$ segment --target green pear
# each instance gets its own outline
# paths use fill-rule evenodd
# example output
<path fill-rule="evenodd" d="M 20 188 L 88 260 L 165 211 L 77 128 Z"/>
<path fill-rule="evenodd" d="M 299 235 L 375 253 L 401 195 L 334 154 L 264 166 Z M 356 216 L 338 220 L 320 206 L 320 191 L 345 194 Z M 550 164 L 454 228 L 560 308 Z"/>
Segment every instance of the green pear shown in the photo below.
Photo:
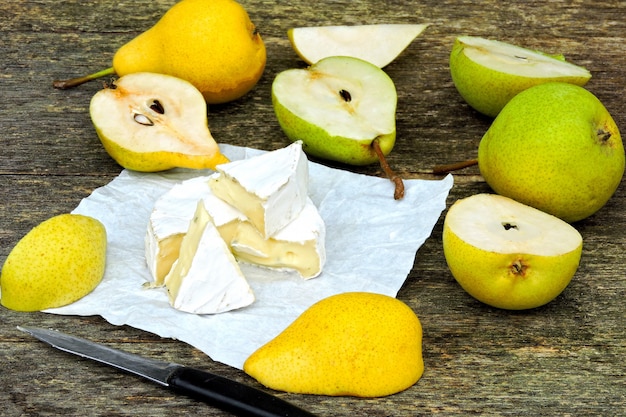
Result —
<path fill-rule="evenodd" d="M 554 215 L 568 222 L 574 222 L 590 216 L 605 205 L 620 184 L 625 168 L 625 153 L 619 130 L 610 114 L 598 98 L 582 87 L 566 83 L 548 83 L 532 87 L 518 94 L 503 108 L 481 140 L 478 151 L 478 163 L 481 174 L 495 192 Z"/>
<path fill-rule="evenodd" d="M 478 194 L 456 201 L 449 209 L 444 221 L 442 240 L 445 258 L 453 276 L 465 291 L 479 301 L 498 308 L 516 310 L 536 308 L 553 300 L 567 287 L 578 268 L 582 251 L 582 237 L 576 229 L 561 219 L 506 197 L 494 194 Z"/>
<path fill-rule="evenodd" d="M 305 69 L 290 69 L 277 74 L 272 85 L 272 101 L 277 119 L 286 136 L 293 141 L 302 141 L 304 151 L 311 156 L 352 165 L 366 165 L 379 162 L 388 168 L 384 158 L 392 151 L 396 137 L 396 120 L 397 92 L 393 81 L 383 70 L 373 64 L 355 57 L 333 56 L 322 59 Z M 389 169 L 387 173 L 396 183 L 396 198 L 399 198 L 397 176 Z"/>
<path fill-rule="evenodd" d="M 288 37 L 293 48 L 301 59 L 308 64 L 313 64 L 321 59 L 331 56 L 351 56 L 365 60 L 383 68 L 392 62 L 408 47 L 411 42 L 427 28 L 429 24 L 372 24 L 368 25 L 318 26 L 289 28 Z"/>
<path fill-rule="evenodd" d="M 476 110 L 488 116 L 495 117 L 509 100 L 520 92 L 532 86 L 548 82 L 566 82 L 581 86 L 585 85 L 591 77 L 591 73 L 582 67 L 566 62 L 562 55 L 551 55 L 499 41 L 469 36 L 461 36 L 455 40 L 449 59 L 450 72 L 455 86 L 465 101 Z"/>
<path fill-rule="evenodd" d="M 113 74 L 120 76 L 138 72 L 163 73 L 187 80 L 199 90 L 210 104 L 228 102 L 241 97 L 254 87 L 262 75 L 266 61 L 266 50 L 263 42 L 245 10 L 238 2 L 231 0 L 182 0 L 173 5 L 155 25 L 124 45 L 115 53 L 111 68 L 83 77 L 53 83 L 58 88 L 69 88 L 95 78 Z"/>
<path fill-rule="evenodd" d="M 422 354 L 422 327 L 418 317 L 409 306 L 397 299 L 386 295 L 363 292 L 347 292 L 330 296 L 319 301 L 307 309 L 280 334 L 251 354 L 244 363 L 243 370 L 264 385 L 275 390 L 298 393 L 335 396 L 377 397 L 389 395 L 405 390 L 417 382 L 425 370 Z"/>
<path fill-rule="evenodd" d="M 19 241 L 9 254 L 2 268 L 0 278 L 1 304 L 7 308 L 19 311 L 34 311 L 59 307 L 72 303 L 90 293 L 102 280 L 105 269 L 107 240 L 105 227 L 95 218 L 77 214 L 62 214 L 51 218 L 36 226 Z"/>
<path fill-rule="evenodd" d="M 132 73 L 121 77 L 93 96 L 90 105 L 90 115 L 97 133 L 105 149 L 122 167 L 133 170 L 147 172 L 161 171 L 177 167 L 195 169 L 214 169 L 217 164 L 228 162 L 227 158 L 220 152 L 218 145 L 209 131 L 207 117 L 207 105 L 201 93 L 189 82 L 172 76 L 154 73 Z"/>

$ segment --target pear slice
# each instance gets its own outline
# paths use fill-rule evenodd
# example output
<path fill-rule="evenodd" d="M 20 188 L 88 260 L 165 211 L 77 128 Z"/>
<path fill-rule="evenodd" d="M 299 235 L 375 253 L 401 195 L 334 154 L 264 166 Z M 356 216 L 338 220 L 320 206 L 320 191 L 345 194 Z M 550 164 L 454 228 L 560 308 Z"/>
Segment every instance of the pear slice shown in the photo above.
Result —
<path fill-rule="evenodd" d="M 90 114 L 97 133 L 105 149 L 116 162 L 125 168 L 138 171 L 151 172 L 166 170 L 171 168 L 214 169 L 216 165 L 229 161 L 221 152 L 208 127 L 207 106 L 203 96 L 191 83 L 175 77 L 156 73 L 133 73 L 121 77 L 105 88 L 94 95 L 90 104 Z"/>
<path fill-rule="evenodd" d="M 456 39 L 449 58 L 451 76 L 458 91 L 465 101 L 476 110 L 488 116 L 495 117 L 508 101 L 520 92 L 534 85 L 549 82 L 566 82 L 581 86 L 585 85 L 591 77 L 591 73 L 586 69 L 566 61 L 562 55 L 551 55 L 500 41 L 470 36 L 461 36 Z"/>
<path fill-rule="evenodd" d="M 323 58 L 331 56 L 350 56 L 365 60 L 381 68 L 385 67 L 395 59 L 407 48 L 409 44 L 427 28 L 428 24 L 374 24 L 370 25 L 300 27 L 288 29 L 288 36 L 294 50 L 307 64 L 313 64 Z"/>
<path fill-rule="evenodd" d="M 495 194 L 477 194 L 457 201 L 450 208 L 445 217 L 442 236 L 444 254 L 451 273 L 464 290 L 479 301 L 498 308 L 514 310 L 530 309 L 546 304 L 555 298 L 566 288 L 577 270 L 581 256 L 583 242 L 580 233 L 568 223 L 556 217 L 506 197 Z"/>

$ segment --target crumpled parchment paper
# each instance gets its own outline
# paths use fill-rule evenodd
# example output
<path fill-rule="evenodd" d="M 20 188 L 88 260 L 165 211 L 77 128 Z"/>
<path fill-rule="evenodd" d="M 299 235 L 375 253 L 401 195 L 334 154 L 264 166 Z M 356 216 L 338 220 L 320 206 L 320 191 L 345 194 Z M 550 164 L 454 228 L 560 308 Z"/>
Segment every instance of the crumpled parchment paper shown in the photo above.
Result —
<path fill-rule="evenodd" d="M 245 360 L 251 353 L 277 335 L 311 305 L 325 297 L 342 292 L 363 291 L 380 293 L 395 297 L 413 266 L 416 252 L 428 237 L 445 207 L 447 195 L 453 184 L 452 175 L 436 181 L 418 180 L 405 180 L 405 198 L 399 201 L 393 200 L 393 185 L 388 179 L 356 174 L 310 162 L 309 194 L 326 223 L 327 233 L 326 240 L 327 262 L 321 275 L 306 282 L 294 273 L 272 271 L 248 265 L 241 266 L 255 294 L 256 302 L 242 309 L 214 315 L 192 315 L 174 309 L 169 305 L 165 288 L 145 288 L 143 284 L 151 280 L 144 257 L 144 240 L 150 215 L 155 201 L 175 184 L 198 175 L 209 175 L 212 171 L 175 170 L 159 173 L 141 173 L 125 170 L 107 185 L 97 189 L 72 212 L 91 216 L 100 220 L 106 227 L 108 238 L 106 271 L 102 282 L 93 292 L 71 305 L 45 311 L 49 313 L 64 315 L 98 315 L 115 325 L 127 325 L 165 337 L 181 340 L 201 350 L 214 360 L 241 369 Z M 232 160 L 250 157 L 263 151 L 221 144 L 222 152 Z"/>

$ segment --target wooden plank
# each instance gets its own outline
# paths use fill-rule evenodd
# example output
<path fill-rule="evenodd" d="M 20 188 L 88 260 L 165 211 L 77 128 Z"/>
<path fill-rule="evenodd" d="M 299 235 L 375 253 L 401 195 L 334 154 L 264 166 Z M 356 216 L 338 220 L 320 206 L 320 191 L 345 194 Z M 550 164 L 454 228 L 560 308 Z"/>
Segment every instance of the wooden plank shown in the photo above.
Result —
<path fill-rule="evenodd" d="M 402 393 L 379 399 L 333 398 L 280 393 L 276 394 L 321 415 L 348 416 L 482 415 L 614 415 L 626 407 L 626 321 L 623 301 L 626 297 L 625 262 L 626 189 L 623 182 L 616 194 L 598 214 L 575 225 L 585 239 L 581 266 L 569 287 L 552 303 L 533 311 L 509 312 L 490 308 L 469 297 L 456 283 L 447 269 L 441 246 L 442 215 L 431 236 L 417 254 L 414 266 L 398 296 L 415 310 L 424 325 L 425 375 L 416 385 Z M 410 2 L 340 1 L 243 2 L 262 34 L 268 48 L 268 62 L 264 77 L 250 94 L 236 102 L 209 108 L 210 129 L 219 142 L 273 150 L 288 144 L 274 117 L 270 99 L 271 81 L 279 71 L 304 65 L 291 49 L 285 31 L 292 26 L 335 24 L 429 22 L 433 25 L 386 69 L 399 90 L 398 141 L 389 161 L 404 177 L 432 179 L 432 166 L 476 157 L 478 142 L 492 121 L 471 110 L 457 94 L 448 72 L 448 54 L 456 35 L 469 34 L 504 40 L 554 53 L 559 52 L 594 73 L 587 87 L 603 101 L 620 127 L 626 126 L 626 103 L 623 99 L 626 59 L 620 52 L 626 41 L 626 3 L 620 1 L 509 2 L 505 1 L 462 2 L 457 0 Z M 89 100 L 106 80 L 93 82 L 67 92 L 51 88 L 52 79 L 83 74 L 107 67 L 117 47 L 152 25 L 175 1 L 156 0 L 127 3 L 100 1 L 7 0 L 0 3 L 0 29 L 1 135 L 3 148 L 0 154 L 0 263 L 26 231 L 51 216 L 72 210 L 83 198 L 115 177 L 121 169 L 102 149 L 88 115 Z M 191 346 L 124 326 L 114 326 L 98 317 L 68 317 L 39 313 L 18 313 L 0 307 L 0 384 L 4 416 L 79 414 L 86 416 L 221 415 L 225 413 L 130 376 L 51 349 L 16 330 L 17 325 L 52 327 L 135 352 L 200 367 L 258 387 L 244 372 L 213 361 Z M 475 167 L 457 173 L 448 202 L 477 193 L 490 191 Z M 371 175 L 382 175 L 378 166 L 343 168 Z"/>

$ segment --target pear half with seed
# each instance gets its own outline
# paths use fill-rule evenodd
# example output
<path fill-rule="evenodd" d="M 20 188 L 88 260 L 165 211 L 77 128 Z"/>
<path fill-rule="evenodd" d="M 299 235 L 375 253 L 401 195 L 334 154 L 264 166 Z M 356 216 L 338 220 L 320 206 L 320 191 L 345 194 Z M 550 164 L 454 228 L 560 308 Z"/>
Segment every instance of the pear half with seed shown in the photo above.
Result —
<path fill-rule="evenodd" d="M 569 285 L 579 266 L 583 244 L 582 236 L 573 226 L 554 216 L 501 195 L 484 193 L 473 195 L 455 202 L 449 209 L 444 221 L 442 241 L 445 259 L 454 278 L 466 292 L 481 302 L 501 309 L 516 310 L 532 309 L 546 304 L 554 299 Z"/>
<path fill-rule="evenodd" d="M 121 77 L 93 96 L 90 105 L 90 115 L 97 133 L 105 149 L 112 158 L 123 167 L 134 171 L 153 172 L 167 170 L 173 168 L 214 169 L 217 164 L 228 162 L 227 158 L 222 154 L 208 127 L 207 106 L 203 96 L 191 83 L 175 77 L 161 74 L 140 72 L 126 75 Z"/>
<path fill-rule="evenodd" d="M 322 26 L 289 28 L 288 37 L 293 48 L 300 58 L 308 64 L 313 64 L 324 58 L 331 56 L 349 56 L 362 59 L 382 68 L 386 66 L 398 57 L 411 43 L 417 37 L 427 28 L 429 24 L 373 24 L 367 25 Z"/>
<path fill-rule="evenodd" d="M 565 82 L 581 86 L 585 85 L 591 77 L 591 73 L 583 67 L 567 62 L 562 55 L 551 55 L 500 41 L 471 36 L 461 36 L 455 40 L 449 59 L 451 77 L 459 93 L 468 104 L 476 110 L 490 117 L 495 117 L 508 102 L 512 98 L 520 92 L 535 85 L 550 82 Z"/>

